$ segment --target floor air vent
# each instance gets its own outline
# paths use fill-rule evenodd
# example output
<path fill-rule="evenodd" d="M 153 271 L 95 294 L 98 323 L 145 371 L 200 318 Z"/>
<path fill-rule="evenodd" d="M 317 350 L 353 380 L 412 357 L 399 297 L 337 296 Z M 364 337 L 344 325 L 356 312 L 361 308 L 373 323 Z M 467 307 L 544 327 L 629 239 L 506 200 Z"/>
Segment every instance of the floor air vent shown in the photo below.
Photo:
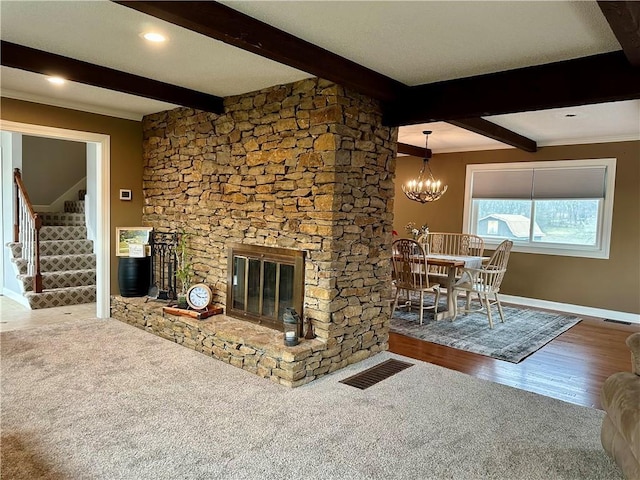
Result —
<path fill-rule="evenodd" d="M 413 365 L 414 364 L 393 359 L 389 359 L 377 365 L 341 381 L 339 382 L 361 389 L 365 389 L 401 371 Z"/>
<path fill-rule="evenodd" d="M 604 319 L 605 322 L 609 322 L 614 323 L 625 325 L 631 325 L 631 322 L 624 321 L 611 319 Z"/>

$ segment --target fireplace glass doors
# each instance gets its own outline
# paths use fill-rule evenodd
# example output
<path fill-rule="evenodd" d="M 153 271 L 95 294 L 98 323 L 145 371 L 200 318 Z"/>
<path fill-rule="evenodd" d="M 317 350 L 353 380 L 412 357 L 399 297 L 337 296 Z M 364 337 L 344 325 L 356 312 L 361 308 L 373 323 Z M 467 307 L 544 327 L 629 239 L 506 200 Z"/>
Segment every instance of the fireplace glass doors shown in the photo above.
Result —
<path fill-rule="evenodd" d="M 283 330 L 282 316 L 286 307 L 293 307 L 302 317 L 302 310 L 304 291 L 304 251 L 240 244 L 234 244 L 229 247 L 227 290 L 227 314 L 234 317 L 256 322 L 275 329 Z"/>

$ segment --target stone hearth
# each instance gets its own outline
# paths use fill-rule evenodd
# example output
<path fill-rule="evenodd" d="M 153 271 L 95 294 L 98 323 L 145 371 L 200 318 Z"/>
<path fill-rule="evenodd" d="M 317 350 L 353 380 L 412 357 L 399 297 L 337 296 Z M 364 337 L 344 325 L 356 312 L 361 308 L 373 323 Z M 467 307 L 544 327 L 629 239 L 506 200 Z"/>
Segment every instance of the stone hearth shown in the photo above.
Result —
<path fill-rule="evenodd" d="M 347 365 L 336 357 L 330 358 L 324 341 L 317 339 L 310 340 L 302 339 L 300 344 L 294 347 L 285 347 L 283 341 L 283 333 L 273 329 L 223 315 L 217 315 L 200 321 L 189 317 L 163 314 L 162 307 L 166 304 L 139 298 L 114 296 L 111 303 L 112 316 L 122 321 L 174 342 L 281 384 L 292 387 L 303 385 L 321 375 L 332 372 Z M 351 356 L 346 364 L 355 362 L 368 357 L 368 353 L 364 352 L 358 356 Z"/>

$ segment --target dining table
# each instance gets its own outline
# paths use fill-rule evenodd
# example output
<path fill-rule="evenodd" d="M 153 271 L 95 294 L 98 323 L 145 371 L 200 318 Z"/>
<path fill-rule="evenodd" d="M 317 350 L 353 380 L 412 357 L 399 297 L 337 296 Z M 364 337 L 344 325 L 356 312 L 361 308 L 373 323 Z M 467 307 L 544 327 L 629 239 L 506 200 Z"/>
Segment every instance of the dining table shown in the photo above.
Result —
<path fill-rule="evenodd" d="M 439 311 L 435 317 L 435 320 L 449 320 L 454 321 L 457 309 L 456 300 L 454 293 L 454 287 L 457 281 L 464 281 L 464 277 L 457 279 L 456 274 L 458 268 L 481 268 L 482 264 L 489 257 L 476 256 L 458 255 L 426 254 L 427 265 L 432 265 L 445 267 L 447 271 L 447 276 L 445 282 L 445 286 L 447 294 L 447 311 Z"/>

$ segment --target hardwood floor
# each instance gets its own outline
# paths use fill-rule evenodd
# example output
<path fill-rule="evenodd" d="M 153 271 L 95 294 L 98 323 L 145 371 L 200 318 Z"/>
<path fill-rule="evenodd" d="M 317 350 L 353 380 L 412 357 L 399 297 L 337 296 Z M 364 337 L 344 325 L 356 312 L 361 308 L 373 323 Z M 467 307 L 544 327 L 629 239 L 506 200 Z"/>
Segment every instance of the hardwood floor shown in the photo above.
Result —
<path fill-rule="evenodd" d="M 389 343 L 391 352 L 424 361 L 469 374 L 473 376 L 577 404 L 601 409 L 600 392 L 602 385 L 608 376 L 619 371 L 631 371 L 631 357 L 624 340 L 632 333 L 640 330 L 639 324 L 626 325 L 590 318 L 586 318 L 519 363 L 515 364 L 397 334 L 391 332 Z"/>

